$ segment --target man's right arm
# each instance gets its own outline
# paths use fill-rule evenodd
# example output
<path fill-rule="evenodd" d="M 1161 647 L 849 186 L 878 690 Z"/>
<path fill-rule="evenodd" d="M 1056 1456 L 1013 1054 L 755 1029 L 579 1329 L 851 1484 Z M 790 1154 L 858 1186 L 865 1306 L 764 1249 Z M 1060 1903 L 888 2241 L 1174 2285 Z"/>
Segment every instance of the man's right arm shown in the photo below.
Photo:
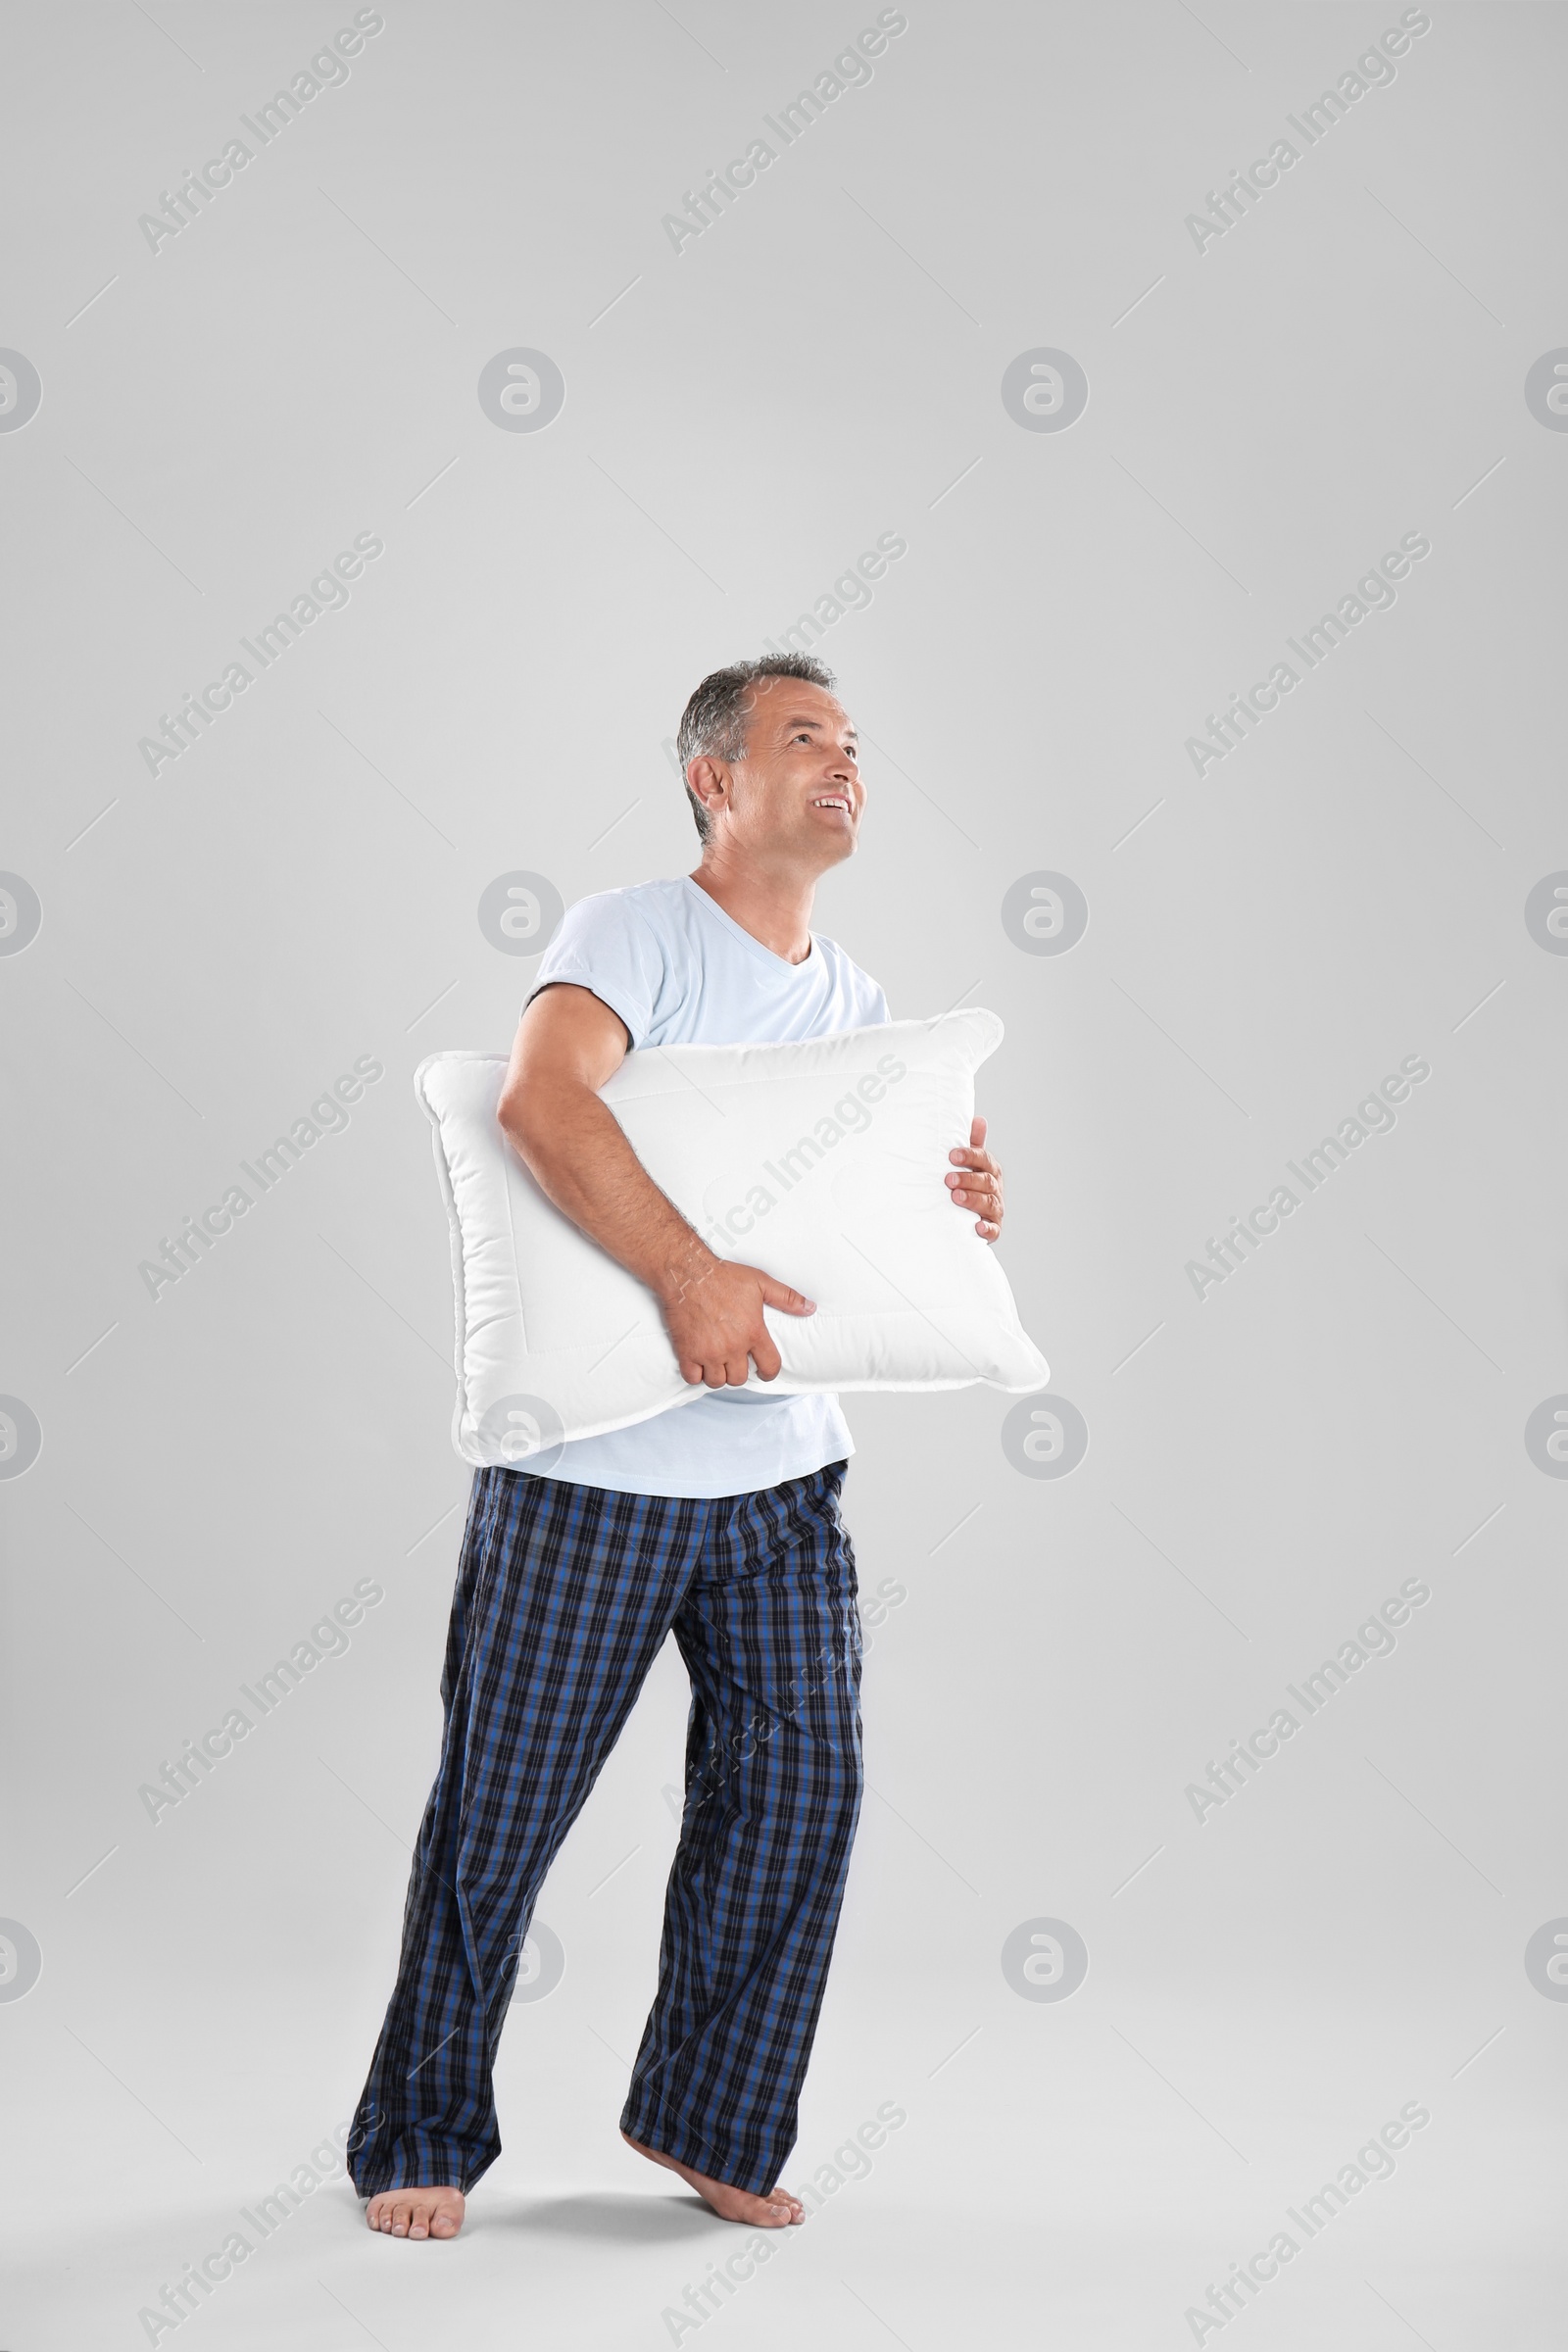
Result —
<path fill-rule="evenodd" d="M 753 1358 L 763 1381 L 776 1377 L 782 1362 L 763 1319 L 762 1306 L 801 1315 L 814 1311 L 813 1303 L 758 1269 L 723 1259 L 712 1252 L 646 1172 L 599 1091 L 624 1058 L 630 1040 L 621 1018 L 586 988 L 557 982 L 534 996 L 522 1014 L 497 1110 L 502 1129 L 551 1202 L 658 1297 L 683 1379 L 714 1388 L 745 1385 Z"/>

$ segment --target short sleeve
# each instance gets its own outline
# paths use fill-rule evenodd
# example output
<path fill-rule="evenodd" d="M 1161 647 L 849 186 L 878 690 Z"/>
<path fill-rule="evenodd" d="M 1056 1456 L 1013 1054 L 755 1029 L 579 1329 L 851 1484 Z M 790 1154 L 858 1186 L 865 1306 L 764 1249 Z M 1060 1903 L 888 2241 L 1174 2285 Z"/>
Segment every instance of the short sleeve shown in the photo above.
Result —
<path fill-rule="evenodd" d="M 582 899 L 569 907 L 542 958 L 522 1009 L 542 989 L 554 983 L 566 983 L 588 989 L 620 1017 L 628 1031 L 633 1051 L 641 1046 L 649 1030 L 664 977 L 665 959 L 655 932 L 623 892 L 609 892 Z"/>

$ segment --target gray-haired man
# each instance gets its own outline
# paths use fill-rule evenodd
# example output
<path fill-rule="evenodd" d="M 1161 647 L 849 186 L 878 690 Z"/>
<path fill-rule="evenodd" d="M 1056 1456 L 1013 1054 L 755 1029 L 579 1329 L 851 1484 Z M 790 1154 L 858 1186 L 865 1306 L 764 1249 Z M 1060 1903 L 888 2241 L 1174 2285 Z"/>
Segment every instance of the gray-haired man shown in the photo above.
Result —
<path fill-rule="evenodd" d="M 670 1631 L 692 1675 L 684 1821 L 666 1896 L 660 1981 L 620 2125 L 629 2145 L 677 2172 L 725 2219 L 774 2229 L 805 2219 L 801 2204 L 779 2186 L 825 1983 L 860 1796 L 859 1636 L 853 1552 L 837 1507 L 851 1438 L 835 1396 L 768 1395 L 781 1359 L 762 1310 L 807 1316 L 814 1304 L 761 1268 L 718 1258 L 651 1181 L 599 1092 L 629 1050 L 668 1043 L 803 1039 L 889 1019 L 883 991 L 809 923 L 817 879 L 855 852 L 865 798 L 855 733 L 826 670 L 808 656 L 781 656 L 713 672 L 690 698 L 678 749 L 704 854 L 695 875 L 598 895 L 572 906 L 544 956 L 521 1018 L 498 1113 L 505 1132 L 550 1200 L 657 1295 L 683 1377 L 710 1393 L 633 1428 L 553 1448 L 549 1471 L 500 1467 L 476 1472 L 447 1647 L 443 1750 L 410 1880 L 399 1975 L 351 2137 L 351 2168 L 373 2228 L 399 2237 L 455 2235 L 467 2190 L 501 2150 L 489 2079 L 538 1888 Z M 1003 1183 L 979 1118 L 945 1175 L 952 1198 L 988 1243 L 1000 1232 Z"/>

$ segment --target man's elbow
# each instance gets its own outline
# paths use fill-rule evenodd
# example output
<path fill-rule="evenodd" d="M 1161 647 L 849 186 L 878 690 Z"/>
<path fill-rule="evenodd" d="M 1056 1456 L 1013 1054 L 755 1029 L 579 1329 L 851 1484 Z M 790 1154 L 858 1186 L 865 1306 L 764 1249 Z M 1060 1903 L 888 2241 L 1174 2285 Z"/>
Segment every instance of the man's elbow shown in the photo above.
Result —
<path fill-rule="evenodd" d="M 503 1089 L 497 1107 L 498 1124 L 519 1156 L 531 1167 L 539 1145 L 543 1123 L 537 1090 L 509 1082 Z"/>
<path fill-rule="evenodd" d="M 526 1075 L 509 1073 L 497 1104 L 497 1122 L 514 1150 L 548 1196 L 555 1199 L 557 1178 L 569 1171 L 575 1138 L 579 1135 L 582 1099 L 592 1100 L 591 1091 L 578 1084 L 534 1070 Z"/>

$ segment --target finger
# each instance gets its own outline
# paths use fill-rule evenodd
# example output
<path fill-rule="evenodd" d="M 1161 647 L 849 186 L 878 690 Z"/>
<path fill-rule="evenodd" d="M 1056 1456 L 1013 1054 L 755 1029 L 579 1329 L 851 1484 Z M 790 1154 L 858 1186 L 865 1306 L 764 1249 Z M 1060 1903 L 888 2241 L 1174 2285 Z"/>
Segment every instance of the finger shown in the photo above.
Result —
<path fill-rule="evenodd" d="M 996 1223 L 982 1220 L 977 1222 L 976 1231 L 985 1242 L 993 1243 L 999 1238 L 1001 1227 Z"/>
<path fill-rule="evenodd" d="M 1000 1174 L 999 1164 L 989 1153 L 970 1148 L 954 1148 L 950 1152 L 950 1160 L 958 1165 L 981 1169 Z"/>
<path fill-rule="evenodd" d="M 781 1369 L 782 1358 L 776 1346 L 764 1332 L 764 1337 L 753 1345 L 752 1355 L 759 1377 L 766 1382 L 775 1379 Z"/>
<path fill-rule="evenodd" d="M 705 1363 L 702 1368 L 702 1375 L 705 1385 L 711 1390 L 726 1385 L 728 1374 L 727 1366 L 721 1358 L 710 1364 Z"/>
<path fill-rule="evenodd" d="M 987 1131 L 987 1122 L 984 1117 L 976 1115 L 972 1118 L 970 1139 L 971 1145 L 976 1149 L 983 1147 Z"/>
<path fill-rule="evenodd" d="M 745 1355 L 737 1363 L 733 1358 L 725 1365 L 726 1385 L 741 1387 L 746 1385 L 750 1372 L 750 1355 Z"/>
<path fill-rule="evenodd" d="M 760 1275 L 760 1283 L 763 1303 L 789 1313 L 804 1315 L 815 1312 L 815 1303 L 797 1291 L 765 1275 Z"/>

